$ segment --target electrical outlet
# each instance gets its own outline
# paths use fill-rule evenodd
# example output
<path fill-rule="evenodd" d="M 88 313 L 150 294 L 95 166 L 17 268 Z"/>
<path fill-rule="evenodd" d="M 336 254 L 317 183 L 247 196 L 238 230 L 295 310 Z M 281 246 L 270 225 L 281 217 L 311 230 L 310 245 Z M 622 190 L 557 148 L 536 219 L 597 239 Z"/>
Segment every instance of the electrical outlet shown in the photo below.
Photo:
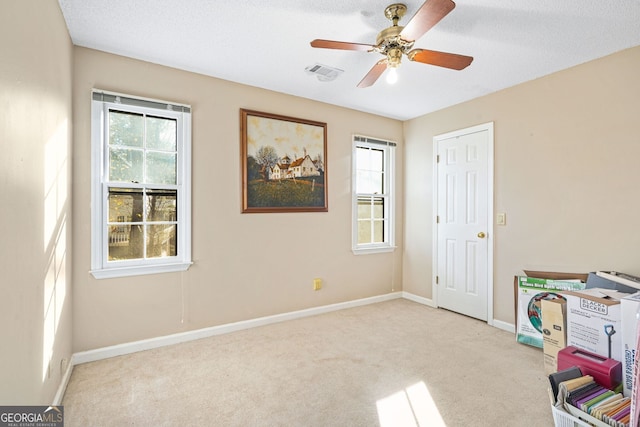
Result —
<path fill-rule="evenodd" d="M 315 278 L 313 281 L 313 289 L 316 291 L 320 290 L 322 287 L 322 280 L 319 278 Z"/>

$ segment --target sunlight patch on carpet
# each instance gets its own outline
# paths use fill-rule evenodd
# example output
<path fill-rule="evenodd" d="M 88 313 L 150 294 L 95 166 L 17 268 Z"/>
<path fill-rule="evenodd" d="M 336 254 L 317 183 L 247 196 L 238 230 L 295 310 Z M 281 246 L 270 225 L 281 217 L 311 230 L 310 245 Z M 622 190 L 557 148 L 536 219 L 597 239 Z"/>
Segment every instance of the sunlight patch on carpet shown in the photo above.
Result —
<path fill-rule="evenodd" d="M 426 426 L 435 427 L 444 427 L 446 426 L 433 400 L 425 383 L 421 381 L 391 395 L 377 401 L 377 407 L 378 415 L 381 427 L 415 426 L 422 427 Z"/>

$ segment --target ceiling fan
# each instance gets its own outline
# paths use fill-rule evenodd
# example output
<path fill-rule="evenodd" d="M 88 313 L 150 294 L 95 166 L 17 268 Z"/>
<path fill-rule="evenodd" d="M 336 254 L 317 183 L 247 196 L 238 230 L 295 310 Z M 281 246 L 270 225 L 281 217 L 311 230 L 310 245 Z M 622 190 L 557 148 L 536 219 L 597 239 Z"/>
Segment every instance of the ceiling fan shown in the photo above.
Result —
<path fill-rule="evenodd" d="M 451 0 L 427 0 L 404 27 L 398 25 L 398 21 L 405 15 L 407 9 L 406 5 L 398 3 L 389 5 L 385 10 L 385 16 L 394 24 L 378 33 L 376 45 L 316 39 L 310 43 L 312 47 L 317 48 L 375 52 L 382 53 L 386 57 L 376 63 L 357 86 L 361 88 L 368 87 L 374 84 L 388 67 L 393 75 L 400 64 L 403 53 L 412 61 L 458 70 L 464 69 L 473 61 L 473 57 L 456 54 L 423 49 L 412 49 L 414 42 L 423 35 L 455 8 L 455 3 Z"/>

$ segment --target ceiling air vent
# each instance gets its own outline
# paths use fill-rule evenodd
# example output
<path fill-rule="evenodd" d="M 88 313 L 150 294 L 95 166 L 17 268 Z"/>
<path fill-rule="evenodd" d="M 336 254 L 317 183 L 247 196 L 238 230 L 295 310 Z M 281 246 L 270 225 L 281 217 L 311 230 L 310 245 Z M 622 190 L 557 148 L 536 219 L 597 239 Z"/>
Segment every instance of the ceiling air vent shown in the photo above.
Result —
<path fill-rule="evenodd" d="M 339 69 L 316 63 L 314 65 L 306 67 L 305 70 L 307 73 L 316 75 L 319 81 L 326 82 L 335 80 L 338 76 L 344 72 L 343 70 Z"/>

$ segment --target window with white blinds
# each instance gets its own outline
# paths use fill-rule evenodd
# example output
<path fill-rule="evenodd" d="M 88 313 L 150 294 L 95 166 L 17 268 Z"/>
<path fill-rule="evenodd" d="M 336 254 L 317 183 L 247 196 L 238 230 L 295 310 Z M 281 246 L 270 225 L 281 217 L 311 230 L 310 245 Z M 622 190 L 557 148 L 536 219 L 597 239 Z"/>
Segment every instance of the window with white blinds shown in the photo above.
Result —
<path fill-rule="evenodd" d="M 371 253 L 389 251 L 394 248 L 394 168 L 395 151 L 396 143 L 357 135 L 353 138 L 353 207 L 352 248 L 355 253 Z"/>
<path fill-rule="evenodd" d="M 191 232 L 190 227 L 191 109 L 187 106 L 131 97 L 117 94 L 93 91 L 92 98 L 92 274 L 97 278 L 105 278 L 186 270 L 191 263 Z"/>

